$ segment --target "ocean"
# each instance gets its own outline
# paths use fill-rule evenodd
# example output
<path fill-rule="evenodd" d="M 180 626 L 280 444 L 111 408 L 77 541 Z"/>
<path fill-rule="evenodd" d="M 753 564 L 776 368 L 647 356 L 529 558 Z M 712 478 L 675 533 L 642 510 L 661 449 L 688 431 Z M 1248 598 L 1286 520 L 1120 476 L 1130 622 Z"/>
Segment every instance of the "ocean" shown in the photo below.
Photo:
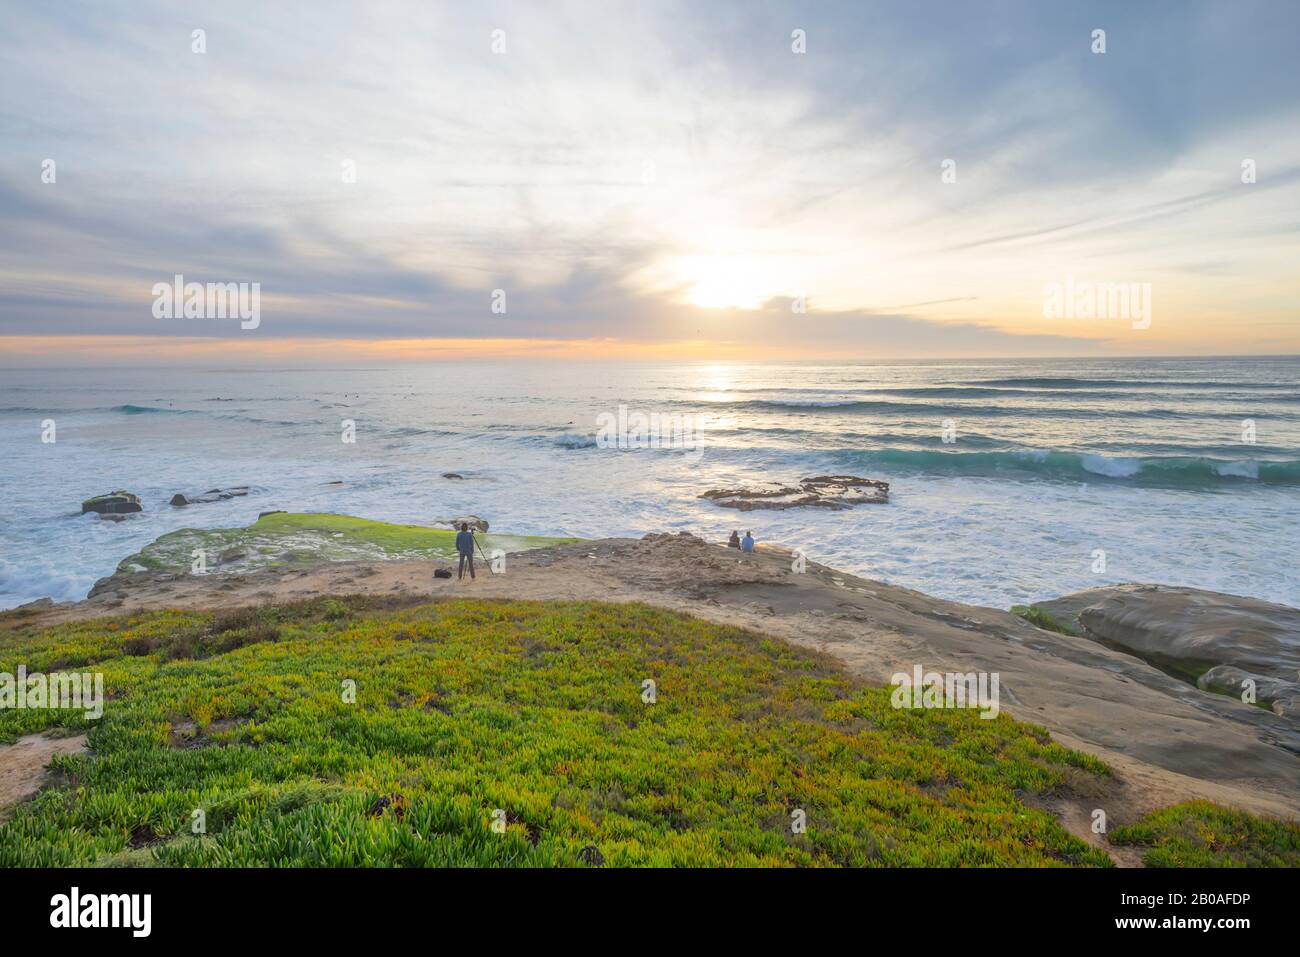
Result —
<path fill-rule="evenodd" d="M 472 362 L 371 368 L 6 370 L 0 373 L 0 463 L 6 514 L 0 525 L 0 608 L 42 597 L 77 600 L 121 559 L 168 530 L 245 525 L 267 510 L 328 511 L 420 525 L 467 512 L 480 515 L 502 532 L 600 537 L 686 530 L 720 541 L 736 528 L 844 570 L 948 598 L 1003 608 L 1111 583 L 1135 581 L 1194 586 L 1300 605 L 1296 555 L 1300 534 L 1300 357 L 1205 359 L 970 360 L 827 363 L 654 363 Z M 698 498 L 707 489 L 848 473 L 891 482 L 890 503 L 839 511 L 737 512 Z M 624 407 L 626 416 L 676 416 L 691 426 L 689 448 L 610 448 L 599 432 Z M 144 511 L 119 524 L 80 514 L 81 500 L 116 488 L 142 495 Z M 167 504 L 172 495 L 235 485 L 255 486 L 249 497 L 179 508 Z M 355 442 L 344 442 L 345 419 L 355 424 Z"/>

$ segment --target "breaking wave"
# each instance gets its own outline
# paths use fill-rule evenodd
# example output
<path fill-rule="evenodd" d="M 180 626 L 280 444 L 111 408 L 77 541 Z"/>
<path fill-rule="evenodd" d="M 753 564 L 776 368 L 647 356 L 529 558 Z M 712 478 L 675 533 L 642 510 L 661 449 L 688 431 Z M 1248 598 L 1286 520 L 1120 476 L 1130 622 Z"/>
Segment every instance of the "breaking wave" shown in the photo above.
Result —
<path fill-rule="evenodd" d="M 1130 481 L 1136 483 L 1200 487 L 1252 482 L 1281 485 L 1300 485 L 1300 460 L 1234 460 L 1203 457 L 1125 457 L 1045 450 L 1031 450 L 987 452 L 948 452 L 923 450 L 882 449 L 841 453 L 851 462 L 865 467 L 890 468 L 945 475 L 1037 477 L 1061 480 L 1090 481 Z"/>

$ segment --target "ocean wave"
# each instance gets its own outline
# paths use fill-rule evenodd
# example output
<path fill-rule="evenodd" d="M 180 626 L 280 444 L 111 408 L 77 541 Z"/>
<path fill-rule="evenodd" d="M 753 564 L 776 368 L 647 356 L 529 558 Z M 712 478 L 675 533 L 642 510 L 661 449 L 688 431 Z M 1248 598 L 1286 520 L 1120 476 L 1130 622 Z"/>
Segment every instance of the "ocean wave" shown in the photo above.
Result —
<path fill-rule="evenodd" d="M 41 560 L 32 556 L 20 562 L 10 562 L 0 558 L 0 608 L 8 608 L 41 597 L 50 597 L 57 601 L 76 601 L 84 598 L 88 585 L 86 579 L 69 571 L 67 563 L 53 560 Z"/>
<path fill-rule="evenodd" d="M 123 404 L 108 408 L 107 411 L 130 415 L 165 413 L 183 414 L 191 411 L 191 410 L 150 406 L 142 406 L 130 404 Z"/>
<path fill-rule="evenodd" d="M 126 415 L 169 414 L 202 416 L 210 420 L 238 422 L 285 427 L 308 427 L 321 424 L 319 420 L 302 419 L 298 420 L 272 419 L 242 414 L 238 412 L 220 412 L 205 410 L 149 406 L 142 406 L 127 404 L 110 407 L 106 410 L 98 409 L 85 411 L 108 411 Z"/>
<path fill-rule="evenodd" d="M 553 444 L 558 447 L 569 449 L 576 449 L 593 448 L 597 447 L 597 439 L 593 436 L 576 434 L 574 433 L 565 433 L 553 439 Z"/>
<path fill-rule="evenodd" d="M 1238 421 L 1243 417 L 1238 413 L 1165 408 L 1075 408 L 1067 406 L 1019 405 L 954 405 L 918 402 L 898 402 L 887 400 L 821 400 L 756 399 L 750 400 L 693 403 L 685 402 L 675 404 L 694 409 L 704 409 L 716 413 L 741 412 L 783 412 L 795 414 L 809 414 L 823 411 L 838 414 L 921 414 L 970 418 L 1017 417 L 1160 419 L 1214 419 Z M 1272 419 L 1294 419 L 1293 413 L 1270 413 Z"/>
<path fill-rule="evenodd" d="M 883 403 L 857 399 L 828 399 L 822 400 L 808 399 L 804 400 L 785 398 L 781 399 L 762 399 L 731 402 L 710 403 L 710 405 L 723 405 L 737 407 L 802 409 L 837 408 L 849 408 Z"/>
<path fill-rule="evenodd" d="M 918 403 L 901 403 L 884 400 L 843 399 L 833 400 L 762 399 L 692 403 L 682 402 L 677 404 L 693 408 L 703 408 L 710 411 L 718 410 L 729 411 L 761 411 L 814 412 L 820 410 L 834 410 L 838 412 L 860 411 L 864 412 L 913 411 L 928 411 L 946 408 Z"/>
<path fill-rule="evenodd" d="M 101 406 L 73 407 L 52 407 L 40 408 L 13 406 L 7 407 L 0 407 L 0 413 L 27 414 L 68 415 L 88 413 L 99 413 L 108 412 L 131 415 L 154 413 L 183 413 L 191 410 L 131 405 L 118 405 L 109 407 Z"/>
<path fill-rule="evenodd" d="M 1179 401 L 1222 402 L 1225 395 L 1211 384 L 1202 392 L 1181 392 L 1177 393 L 1089 388 L 992 386 L 982 385 L 883 386 L 867 389 L 772 388 L 757 389 L 739 388 L 724 390 L 728 393 L 739 395 L 766 393 L 770 398 L 737 400 L 742 401 L 775 402 L 810 408 L 846 406 L 854 402 L 865 401 L 864 397 L 881 397 L 877 401 L 899 398 L 941 399 L 948 398 L 1002 398 L 1023 399 L 1048 398 L 1058 401 L 1062 399 L 1135 402 L 1140 400 L 1153 401 Z M 1300 392 L 1270 394 L 1259 401 L 1282 403 L 1300 403 Z M 833 395 L 834 399 L 807 398 L 818 395 Z M 1130 383 L 1134 385 L 1159 385 L 1159 383 Z M 679 397 L 678 402 L 689 400 Z"/>
<path fill-rule="evenodd" d="M 1089 388 L 1070 389 L 1050 388 L 959 386 L 889 388 L 874 390 L 875 394 L 903 397 L 930 398 L 1045 398 L 1077 400 L 1081 399 L 1111 401 L 1135 402 L 1139 400 L 1164 401 L 1175 399 L 1180 402 L 1197 401 L 1201 402 L 1224 401 L 1223 392 L 1207 391 L 1203 393 L 1185 392 L 1174 395 L 1166 392 L 1101 390 Z M 1251 401 L 1282 403 L 1300 402 L 1300 393 L 1275 393 L 1261 398 L 1252 397 Z M 1148 383 L 1132 383 L 1136 385 L 1148 385 Z"/>
<path fill-rule="evenodd" d="M 882 445 L 887 446 L 924 444 L 932 439 L 934 430 L 906 429 L 902 431 L 892 431 L 877 429 L 862 432 L 842 431 L 813 431 L 797 427 L 761 426 L 738 424 L 734 426 L 711 425 L 701 430 L 705 438 L 754 436 L 788 437 L 802 443 L 818 440 L 840 443 L 836 448 L 843 448 L 845 443 L 859 443 L 870 446 Z M 962 446 L 994 446 L 1005 449 L 1009 442 L 1004 438 L 963 429 L 961 436 Z"/>
<path fill-rule="evenodd" d="M 386 430 L 388 435 L 404 437 L 426 436 L 430 435 L 439 436 L 455 436 L 461 434 L 450 430 L 412 426 L 392 427 Z"/>
<path fill-rule="evenodd" d="M 882 449 L 878 450 L 841 452 L 841 457 L 859 468 L 895 468 L 924 473 L 946 475 L 1027 477 L 1082 481 L 1129 481 L 1141 484 L 1211 487 L 1251 482 L 1282 485 L 1300 485 L 1300 460 L 1219 459 L 1193 456 L 1131 457 L 1034 449 L 991 452 L 948 452 L 924 450 Z"/>
<path fill-rule="evenodd" d="M 1109 387 L 1176 387 L 1184 389 L 1208 388 L 1213 389 L 1275 389 L 1294 388 L 1296 383 L 1276 383 L 1226 380 L 1153 380 L 1147 379 L 1133 380 L 1098 378 L 1054 377 L 1034 377 L 1030 376 L 968 381 L 964 385 L 972 386 L 1017 387 L 1063 389 Z"/>

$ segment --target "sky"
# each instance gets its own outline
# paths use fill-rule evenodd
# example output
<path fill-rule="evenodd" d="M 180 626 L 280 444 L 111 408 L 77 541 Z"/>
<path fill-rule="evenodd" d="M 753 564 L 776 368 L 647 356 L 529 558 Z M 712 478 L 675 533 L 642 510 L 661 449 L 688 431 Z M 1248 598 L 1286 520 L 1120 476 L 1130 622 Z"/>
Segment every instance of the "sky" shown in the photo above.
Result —
<path fill-rule="evenodd" d="M 1300 354 L 1300 4 L 1286 0 L 1133 2 L 575 3 L 82 3 L 0 3 L 0 366 L 223 361 L 331 361 L 528 356 L 731 359 L 1254 354 Z M 259 321 L 157 316 L 157 283 L 257 283 Z M 1051 313 L 1049 289 L 1145 289 L 1150 315 Z"/>

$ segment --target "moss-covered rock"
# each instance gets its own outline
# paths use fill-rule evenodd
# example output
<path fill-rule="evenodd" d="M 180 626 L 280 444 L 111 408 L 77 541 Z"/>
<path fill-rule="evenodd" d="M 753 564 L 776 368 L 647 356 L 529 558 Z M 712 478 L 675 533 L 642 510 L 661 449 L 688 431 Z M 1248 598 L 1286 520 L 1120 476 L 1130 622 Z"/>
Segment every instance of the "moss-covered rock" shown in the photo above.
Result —
<path fill-rule="evenodd" d="M 143 510 L 140 497 L 125 490 L 120 490 L 92 497 L 81 502 L 81 513 L 94 512 L 101 514 L 121 514 L 139 512 Z"/>
<path fill-rule="evenodd" d="M 202 548 L 209 571 L 232 565 L 240 571 L 291 564 L 297 566 L 342 561 L 424 559 L 448 559 L 455 556 L 455 530 L 384 522 L 331 513 L 268 513 L 247 527 L 204 529 L 188 528 L 165 534 L 120 563 L 116 572 L 159 571 L 187 572 L 192 566 L 194 550 Z M 513 552 L 575 541 L 564 538 L 491 534 L 478 538 L 487 554 L 496 549 Z"/>

